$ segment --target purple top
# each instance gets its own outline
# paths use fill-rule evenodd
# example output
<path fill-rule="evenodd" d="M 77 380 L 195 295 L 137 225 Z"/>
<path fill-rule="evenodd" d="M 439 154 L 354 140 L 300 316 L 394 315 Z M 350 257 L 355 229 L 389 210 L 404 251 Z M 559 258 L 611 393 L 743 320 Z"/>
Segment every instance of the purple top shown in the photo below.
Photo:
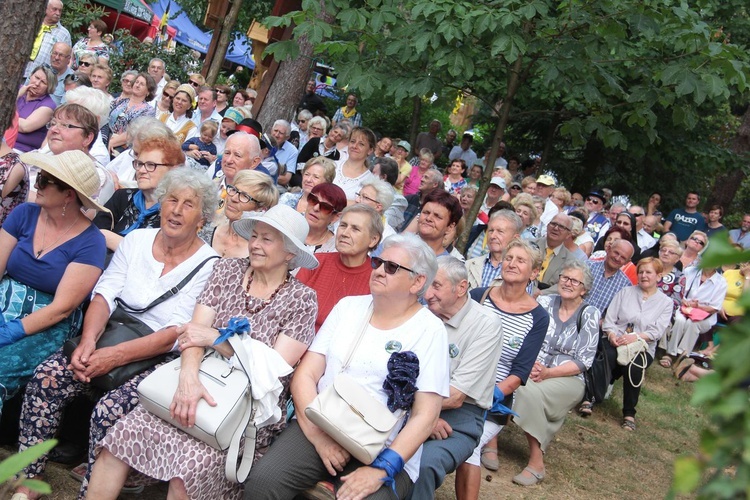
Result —
<path fill-rule="evenodd" d="M 18 151 L 26 152 L 40 148 L 46 136 L 47 130 L 44 124 L 41 127 L 34 131 L 27 133 L 23 133 L 19 131 L 15 147 Z M 36 110 L 43 107 L 48 107 L 54 110 L 57 107 L 55 101 L 48 95 L 40 99 L 29 101 L 26 100 L 26 94 L 17 99 L 17 110 L 20 118 L 26 119 Z"/>

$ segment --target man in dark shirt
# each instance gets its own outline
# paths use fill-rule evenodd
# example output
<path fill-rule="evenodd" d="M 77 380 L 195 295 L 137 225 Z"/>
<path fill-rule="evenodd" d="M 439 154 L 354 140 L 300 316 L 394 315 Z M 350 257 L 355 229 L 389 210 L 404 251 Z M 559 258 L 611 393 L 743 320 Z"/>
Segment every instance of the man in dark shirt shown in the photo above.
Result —
<path fill-rule="evenodd" d="M 305 95 L 302 98 L 298 106 L 298 110 L 307 109 L 316 116 L 325 116 L 327 113 L 327 108 L 321 97 L 316 94 L 316 84 L 314 80 L 310 80 L 307 84 Z"/>

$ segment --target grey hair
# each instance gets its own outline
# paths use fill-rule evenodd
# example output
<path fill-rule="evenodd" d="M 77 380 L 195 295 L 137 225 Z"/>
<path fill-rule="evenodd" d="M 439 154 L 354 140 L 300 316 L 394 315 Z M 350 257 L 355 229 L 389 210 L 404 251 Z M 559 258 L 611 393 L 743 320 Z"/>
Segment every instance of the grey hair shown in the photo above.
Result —
<path fill-rule="evenodd" d="M 478 187 L 472 184 L 471 185 L 467 184 L 467 185 L 462 188 L 461 187 L 460 194 L 464 194 L 464 192 L 469 191 L 471 191 L 470 190 L 475 192 L 475 196 L 477 192 L 478 193 Z"/>
<path fill-rule="evenodd" d="M 384 226 L 382 216 L 373 208 L 358 202 L 358 204 L 347 206 L 341 213 L 339 221 L 348 213 L 361 213 L 366 215 L 370 218 L 368 228 L 370 236 L 374 235 L 378 235 L 378 241 L 373 249 L 382 241 L 382 237 L 384 230 Z"/>
<path fill-rule="evenodd" d="M 285 127 L 286 133 L 285 131 L 285 136 L 288 138 L 290 134 L 291 130 L 291 126 L 289 122 L 285 120 L 281 119 L 274 121 L 273 127 L 280 125 L 284 127 Z"/>
<path fill-rule="evenodd" d="M 110 110 L 111 97 L 101 90 L 90 87 L 80 86 L 67 91 L 65 94 L 65 101 L 68 103 L 75 103 L 84 107 L 93 113 L 97 117 L 100 129 L 106 124 L 109 118 Z"/>
<path fill-rule="evenodd" d="M 627 208 L 625 204 L 620 202 L 615 202 L 610 206 L 610 210 L 614 208 L 623 208 L 623 209 L 627 210 Z"/>
<path fill-rule="evenodd" d="M 494 211 L 488 222 L 498 219 L 503 219 L 507 221 L 512 224 L 516 234 L 520 234 L 524 228 L 522 218 L 514 212 L 510 210 L 506 209 Z"/>
<path fill-rule="evenodd" d="M 139 75 L 138 71 L 130 69 L 131 70 L 125 70 L 121 75 L 121 79 L 123 79 L 128 76 L 133 76 L 137 77 L 138 73 Z"/>
<path fill-rule="evenodd" d="M 243 139 L 249 142 L 249 147 L 248 151 L 250 157 L 259 157 L 261 152 L 260 143 L 257 137 L 253 135 L 243 131 L 235 132 L 226 140 L 228 141 L 231 140 Z"/>
<path fill-rule="evenodd" d="M 325 134 L 327 130 L 328 126 L 328 124 L 324 118 L 319 116 L 314 116 L 309 120 L 308 125 L 308 130 L 311 125 L 317 124 L 323 128 L 323 133 Z"/>
<path fill-rule="evenodd" d="M 571 234 L 574 238 L 574 239 L 581 235 L 583 231 L 583 222 L 579 218 L 575 217 L 570 217 L 571 225 Z"/>
<path fill-rule="evenodd" d="M 429 174 L 432 178 L 432 182 L 436 183 L 437 185 L 435 189 L 444 189 L 444 183 L 442 175 L 438 170 L 434 169 L 429 169 L 423 175 Z"/>
<path fill-rule="evenodd" d="M 172 131 L 163 123 L 159 120 L 153 117 L 143 116 L 133 120 L 128 126 L 126 135 L 128 143 L 132 145 L 134 140 L 142 141 L 153 138 L 162 138 L 177 141 L 176 137 Z"/>
<path fill-rule="evenodd" d="M 379 179 L 372 178 L 361 183 L 360 190 L 367 186 L 371 186 L 376 192 L 376 201 L 382 205 L 382 212 L 385 212 L 392 205 L 394 197 L 394 191 L 388 183 Z"/>
<path fill-rule="evenodd" d="M 39 65 L 32 71 L 31 75 L 35 74 L 36 72 L 41 71 L 44 73 L 47 84 L 47 88 L 46 92 L 48 96 L 54 94 L 57 84 L 57 78 L 51 68 L 43 65 Z"/>
<path fill-rule="evenodd" d="M 533 270 L 537 270 L 541 268 L 543 260 L 541 252 L 538 247 L 532 245 L 529 241 L 517 238 L 514 238 L 508 245 L 503 254 L 503 260 L 511 249 L 518 247 L 525 251 L 530 258 Z"/>
<path fill-rule="evenodd" d="M 443 270 L 447 278 L 450 282 L 453 288 L 459 285 L 461 281 L 468 280 L 468 273 L 465 264 L 455 257 L 448 255 L 444 255 L 437 257 L 438 270 Z"/>
<path fill-rule="evenodd" d="M 681 257 L 683 253 L 683 249 L 681 245 L 676 241 L 671 240 L 668 240 L 660 242 L 660 249 L 668 247 L 675 251 L 678 255 L 679 256 Z"/>
<path fill-rule="evenodd" d="M 690 238 L 696 235 L 701 236 L 704 238 L 706 243 L 698 254 L 701 255 L 708 249 L 710 242 L 708 235 L 704 232 L 699 230 L 695 230 L 690 234 L 689 238 Z"/>
<path fill-rule="evenodd" d="M 420 238 L 416 234 L 410 233 L 401 233 L 390 236 L 383 241 L 383 250 L 394 247 L 404 250 L 409 256 L 409 267 L 413 270 L 415 274 L 425 276 L 425 281 L 423 287 L 419 290 L 418 295 L 421 298 L 432 283 L 437 272 L 437 259 L 434 251 Z"/>
<path fill-rule="evenodd" d="M 160 58 L 154 57 L 156 58 L 152 58 L 149 62 L 149 66 L 155 61 L 161 62 L 164 69 L 166 70 L 166 64 L 164 60 Z"/>
<path fill-rule="evenodd" d="M 219 199 L 215 184 L 203 172 L 187 167 L 178 167 L 170 170 L 159 183 L 155 193 L 161 203 L 166 195 L 173 192 L 188 188 L 194 191 L 199 197 L 201 201 L 201 207 L 202 217 L 204 221 L 211 220 L 214 216 L 219 204 Z"/>
<path fill-rule="evenodd" d="M 303 119 L 310 120 L 311 119 L 313 115 L 312 114 L 309 110 L 305 109 L 304 109 L 297 115 L 298 121 L 299 119 Z"/>
<path fill-rule="evenodd" d="M 562 268 L 561 272 L 568 270 L 577 270 L 581 272 L 583 276 L 583 286 L 587 293 L 590 291 L 593 285 L 593 276 L 589 267 L 586 263 L 575 259 L 565 263 Z"/>

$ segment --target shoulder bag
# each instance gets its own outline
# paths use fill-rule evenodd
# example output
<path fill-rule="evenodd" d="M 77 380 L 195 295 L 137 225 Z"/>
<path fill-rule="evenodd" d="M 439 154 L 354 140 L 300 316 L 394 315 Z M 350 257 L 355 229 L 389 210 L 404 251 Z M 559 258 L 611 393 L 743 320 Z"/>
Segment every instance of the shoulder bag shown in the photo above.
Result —
<path fill-rule="evenodd" d="M 170 416 L 170 406 L 179 384 L 181 365 L 181 357 L 159 367 L 139 384 L 138 389 L 141 404 L 146 410 L 188 434 L 218 450 L 228 450 L 225 469 L 227 479 L 236 483 L 243 483 L 249 474 L 254 458 L 257 429 L 252 419 L 254 415 L 254 411 L 247 353 L 239 336 L 231 336 L 228 341 L 234 350 L 236 358 L 241 365 L 241 369 L 236 369 L 221 358 L 212 355 L 211 351 L 204 356 L 199 372 L 200 381 L 218 404 L 212 408 L 203 398 L 197 404 L 195 426 L 185 428 Z M 241 464 L 237 464 L 241 440 L 244 434 L 245 440 Z"/>
<path fill-rule="evenodd" d="M 605 337 L 601 336 L 601 330 L 596 353 L 591 367 L 583 373 L 585 382 L 585 393 L 584 400 L 594 403 L 594 402 L 601 403 L 605 398 L 609 385 L 612 373 L 603 343 L 608 341 Z M 588 306 L 583 306 L 578 314 L 576 324 L 577 332 L 580 332 L 582 326 L 583 314 Z"/>
<path fill-rule="evenodd" d="M 372 314 L 372 305 L 371 305 L 358 334 L 353 340 L 346 359 L 333 383 L 317 396 L 305 410 L 306 417 L 321 429 L 363 464 L 370 465 L 386 446 L 386 442 L 402 416 L 403 412 L 391 413 L 387 406 L 376 399 L 358 382 L 352 377 L 344 372 L 348 367 L 365 333 Z"/>
<path fill-rule="evenodd" d="M 647 359 L 646 354 L 648 347 L 647 342 L 639 336 L 636 341 L 626 345 L 617 346 L 617 364 L 628 367 L 628 375 L 632 386 L 636 388 L 641 386 L 645 379 L 645 371 L 647 367 Z M 643 373 L 640 382 L 636 384 L 632 378 L 632 365 L 643 369 Z M 637 364 L 636 360 L 640 357 L 642 364 Z"/>
<path fill-rule="evenodd" d="M 115 299 L 117 307 L 110 317 L 104 331 L 96 343 L 96 349 L 114 346 L 126 342 L 144 337 L 153 333 L 153 329 L 143 322 L 127 313 L 143 313 L 160 304 L 178 293 L 200 270 L 209 261 L 219 256 L 213 256 L 204 260 L 183 279 L 179 284 L 167 291 L 144 308 L 137 309 L 131 307 L 119 298 Z M 102 375 L 91 380 L 91 384 L 106 391 L 110 391 L 120 386 L 129 380 L 166 359 L 167 352 L 150 358 L 136 361 L 115 368 L 106 374 Z M 66 341 L 63 347 L 63 352 L 69 360 L 83 337 L 79 336 Z"/>

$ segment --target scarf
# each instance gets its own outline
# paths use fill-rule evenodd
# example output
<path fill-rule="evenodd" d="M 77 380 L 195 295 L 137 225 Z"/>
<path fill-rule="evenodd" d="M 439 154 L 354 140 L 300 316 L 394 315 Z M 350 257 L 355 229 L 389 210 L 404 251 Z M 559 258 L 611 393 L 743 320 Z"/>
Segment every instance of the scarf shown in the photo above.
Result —
<path fill-rule="evenodd" d="M 352 110 L 348 112 L 346 106 L 345 106 L 341 108 L 341 112 L 344 117 L 344 118 L 349 119 L 353 118 L 357 113 L 357 112 L 356 108 L 352 108 Z"/>
<path fill-rule="evenodd" d="M 35 60 L 41 47 L 44 36 L 47 33 L 51 33 L 53 26 L 42 24 L 42 25 L 35 39 L 30 57 L 30 60 L 33 61 Z"/>
<path fill-rule="evenodd" d="M 148 209 L 145 207 L 145 198 L 141 190 L 138 190 L 133 197 L 132 201 L 135 207 L 138 211 L 138 218 L 134 223 L 120 233 L 121 237 L 128 234 L 132 231 L 141 227 L 144 223 L 146 218 L 160 211 L 160 203 L 158 202 Z"/>

